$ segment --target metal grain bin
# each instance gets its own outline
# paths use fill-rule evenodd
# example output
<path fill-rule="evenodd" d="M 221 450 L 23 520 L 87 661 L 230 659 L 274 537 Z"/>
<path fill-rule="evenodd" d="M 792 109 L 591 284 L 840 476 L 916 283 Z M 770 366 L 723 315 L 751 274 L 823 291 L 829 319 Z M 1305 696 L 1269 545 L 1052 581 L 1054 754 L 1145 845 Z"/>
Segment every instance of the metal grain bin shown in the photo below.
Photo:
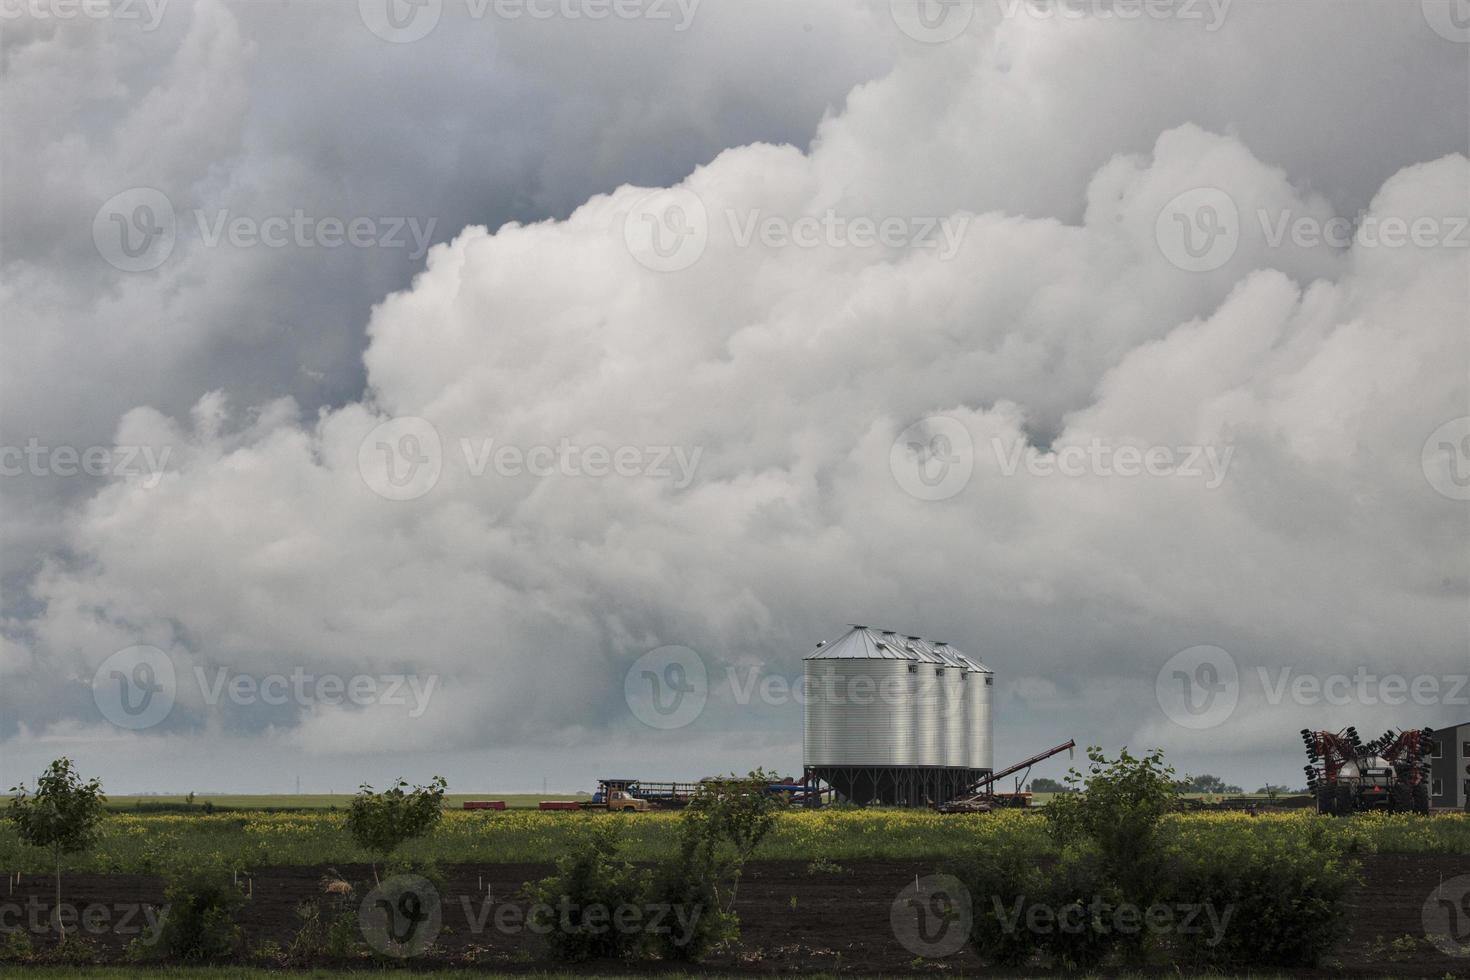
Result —
<path fill-rule="evenodd" d="M 892 633 L 884 633 L 884 641 L 903 644 L 903 648 L 913 659 L 908 668 L 913 711 L 914 729 L 913 755 L 908 765 L 923 766 L 943 766 L 942 675 L 945 662 L 917 637 L 900 637 Z"/>
<path fill-rule="evenodd" d="M 898 644 L 886 642 L 878 631 L 856 627 L 836 641 L 820 646 L 805 658 L 804 670 L 806 688 L 804 758 L 807 766 L 913 766 L 916 713 L 909 667 L 918 658 Z"/>

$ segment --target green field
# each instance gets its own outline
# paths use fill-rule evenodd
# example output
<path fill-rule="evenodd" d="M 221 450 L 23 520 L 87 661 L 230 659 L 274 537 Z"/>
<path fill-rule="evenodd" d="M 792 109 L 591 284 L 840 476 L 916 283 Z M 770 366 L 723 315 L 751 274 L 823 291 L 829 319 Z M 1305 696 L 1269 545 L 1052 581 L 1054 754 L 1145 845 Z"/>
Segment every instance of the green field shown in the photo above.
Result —
<path fill-rule="evenodd" d="M 119 812 L 190 812 L 190 807 L 205 812 L 207 803 L 215 811 L 251 810 L 280 812 L 343 809 L 350 805 L 353 796 L 349 794 L 197 794 L 191 803 L 185 795 L 126 795 L 108 796 L 107 809 Z M 445 794 L 446 809 L 459 810 L 467 800 L 504 800 L 510 809 L 536 809 L 541 800 L 588 799 L 591 793 L 559 793 L 550 790 L 544 794 L 467 793 Z M 1213 803 L 1226 798 L 1215 794 L 1181 794 L 1183 798 Z M 1229 799 L 1253 799 L 1266 803 L 1269 799 L 1263 794 L 1232 794 Z M 1034 793 L 1033 805 L 1042 806 L 1055 794 L 1049 793 Z M 1 810 L 5 801 L 0 801 Z"/>
<path fill-rule="evenodd" d="M 196 794 L 191 803 L 185 795 L 108 796 L 107 809 L 119 812 L 188 812 L 189 807 L 204 812 L 207 804 L 215 810 L 296 811 L 343 809 L 349 806 L 353 798 L 352 794 Z M 502 800 L 513 809 L 536 809 L 542 799 L 577 799 L 577 794 L 559 794 L 550 792 L 546 794 L 445 794 L 446 809 L 461 809 L 466 801 Z M 580 795 L 585 799 L 589 794 Z"/>
<path fill-rule="evenodd" d="M 90 850 L 65 859 L 72 870 L 155 873 L 175 863 L 213 856 L 243 870 L 267 866 L 368 863 L 373 857 L 355 846 L 346 828 L 343 811 L 320 810 L 292 812 L 241 811 L 233 814 L 113 813 L 104 820 L 99 840 Z M 1019 846 L 1029 850 L 1045 846 L 1045 820 L 1040 814 L 1014 810 L 968 815 L 943 815 L 928 811 L 881 809 L 832 809 L 784 813 L 755 856 L 763 859 L 834 860 L 941 858 L 982 846 Z M 403 846 L 396 857 L 441 863 L 551 862 L 571 849 L 579 831 L 598 821 L 618 823 L 625 833 L 629 858 L 656 861 L 675 849 L 680 816 L 671 812 L 624 815 L 527 811 L 477 812 L 450 810 L 432 834 Z M 1470 854 L 1470 818 L 1458 813 L 1425 818 L 1408 815 L 1367 814 L 1344 820 L 1303 812 L 1251 816 L 1241 813 L 1178 814 L 1165 819 L 1166 832 L 1177 840 L 1206 840 L 1223 835 L 1243 835 L 1269 845 L 1297 840 L 1346 854 L 1380 851 Z M 0 823 L 0 871 L 44 872 L 50 855 L 21 843 L 8 823 Z"/>

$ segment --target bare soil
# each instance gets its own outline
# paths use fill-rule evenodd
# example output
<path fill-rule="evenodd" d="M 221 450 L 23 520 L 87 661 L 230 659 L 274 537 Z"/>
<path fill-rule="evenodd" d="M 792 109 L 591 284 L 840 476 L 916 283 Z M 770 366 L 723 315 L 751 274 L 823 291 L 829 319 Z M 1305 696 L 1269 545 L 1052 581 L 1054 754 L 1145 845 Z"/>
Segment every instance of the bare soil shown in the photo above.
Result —
<path fill-rule="evenodd" d="M 737 903 L 742 935 L 736 950 L 708 961 L 701 969 L 719 973 L 859 972 L 993 974 L 967 949 L 939 961 L 921 962 L 894 937 L 889 911 L 904 886 L 935 871 L 935 861 L 843 862 L 841 873 L 811 870 L 805 861 L 756 861 L 746 867 Z M 1283 972 L 1302 977 L 1374 976 L 1439 977 L 1470 974 L 1470 957 L 1448 957 L 1425 939 L 1420 909 L 1440 880 L 1470 873 L 1470 855 L 1382 854 L 1361 857 L 1363 883 L 1349 898 L 1348 929 L 1318 969 Z M 524 883 L 546 876 L 553 869 L 540 863 L 448 866 L 442 894 L 443 926 L 429 962 L 413 961 L 422 967 L 477 965 L 512 972 L 540 971 L 554 966 L 541 958 L 538 937 L 523 928 L 496 929 L 496 910 L 504 903 L 526 908 L 518 896 Z M 107 926 L 83 930 L 104 961 L 117 961 L 147 922 L 137 908 L 164 903 L 164 882 L 158 877 L 124 874 L 77 874 L 63 877 L 63 899 L 70 907 L 106 909 Z M 301 924 L 296 908 L 307 901 L 329 902 L 322 885 L 327 867 L 263 867 L 241 883 L 251 896 L 238 918 L 251 949 L 269 941 L 288 948 Z M 33 915 L 43 924 L 49 915 L 53 881 L 44 875 L 25 875 L 19 886 L 0 884 L 0 929 L 24 928 Z M 344 865 L 332 870 L 358 885 L 359 897 L 372 882 L 368 866 Z M 487 894 L 493 900 L 486 928 L 476 928 Z M 52 945 L 50 933 L 32 939 L 37 948 Z M 1417 941 L 1394 948 L 1388 944 L 1407 936 Z M 638 972 L 647 972 L 654 964 L 638 964 Z"/>

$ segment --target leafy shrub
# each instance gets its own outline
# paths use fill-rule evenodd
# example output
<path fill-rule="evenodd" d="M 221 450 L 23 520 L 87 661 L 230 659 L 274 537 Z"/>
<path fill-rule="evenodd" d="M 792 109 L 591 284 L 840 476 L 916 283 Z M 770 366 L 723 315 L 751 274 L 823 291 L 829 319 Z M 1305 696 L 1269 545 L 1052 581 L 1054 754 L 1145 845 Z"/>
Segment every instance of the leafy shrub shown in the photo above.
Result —
<path fill-rule="evenodd" d="M 1020 851 L 982 852 L 959 870 L 957 875 L 971 892 L 972 908 L 971 941 L 980 957 L 993 965 L 1016 968 L 1042 956 L 1069 968 L 1088 969 L 1102 962 L 1127 936 L 1115 930 L 1109 916 L 1122 899 L 1115 884 L 1109 879 L 1100 856 L 1090 848 L 1078 847 L 1066 849 L 1050 869 L 1039 870 L 1035 855 Z"/>
<path fill-rule="evenodd" d="M 384 860 L 401 845 L 430 831 L 443 816 L 443 798 L 447 785 L 443 777 L 435 776 L 427 785 L 411 787 L 402 778 L 384 792 L 375 792 L 369 784 L 363 784 L 354 798 L 347 816 L 347 827 L 357 844 Z M 376 861 L 373 874 L 377 881 Z"/>
<path fill-rule="evenodd" d="M 1169 815 L 1175 795 L 1172 772 L 1157 751 L 1135 759 L 1124 749 L 1114 761 L 1091 747 L 1089 773 L 1082 792 L 1055 798 L 1046 810 L 1050 836 L 1064 847 L 1056 864 L 1045 873 L 1036 870 L 1035 848 L 986 849 L 960 875 L 970 888 L 975 909 L 971 940 L 983 959 L 1000 966 L 1018 966 L 1043 957 L 1060 966 L 1087 970 L 1111 960 L 1143 965 L 1159 953 L 1198 970 L 1312 966 L 1338 936 L 1352 872 L 1341 863 L 1341 854 L 1361 846 L 1357 839 L 1329 831 L 1327 822 L 1307 817 L 1272 825 L 1241 815 L 1230 820 L 1187 820 Z M 1084 780 L 1074 769 L 1067 782 L 1078 785 Z"/>
<path fill-rule="evenodd" d="M 101 961 L 101 949 L 95 941 L 84 936 L 78 936 L 66 942 L 36 955 L 32 962 L 39 964 L 74 966 L 89 966 Z"/>
<path fill-rule="evenodd" d="M 648 937 L 651 949 L 664 959 L 694 963 L 719 944 L 739 937 L 738 920 L 733 912 L 721 907 L 719 882 L 731 879 L 733 858 L 719 856 L 709 824 L 696 812 L 686 811 L 679 850 L 675 858 L 660 865 L 652 884 L 650 902 L 671 910 L 664 918 L 662 927 L 651 932 Z"/>
<path fill-rule="evenodd" d="M 1109 760 L 1098 746 L 1088 747 L 1089 768 L 1086 777 L 1073 768 L 1065 779 L 1071 788 L 1084 790 L 1054 797 L 1044 810 L 1053 838 L 1063 845 L 1096 845 L 1105 870 L 1133 903 L 1148 906 L 1161 870 L 1159 827 L 1163 818 L 1174 809 L 1178 796 L 1173 769 L 1163 764 L 1162 751 L 1155 749 L 1136 759 L 1124 747 L 1116 760 Z"/>
<path fill-rule="evenodd" d="M 35 954 L 29 934 L 19 927 L 5 933 L 3 942 L 0 942 L 0 962 L 21 963 L 30 961 Z"/>
<path fill-rule="evenodd" d="M 1046 876 L 1043 898 L 1056 919 L 1043 937 L 1043 949 L 1064 967 L 1085 970 L 1095 967 L 1117 949 L 1133 954 L 1145 933 L 1120 930 L 1112 914 L 1126 899 L 1107 871 L 1107 862 L 1093 849 L 1073 848 L 1067 850 Z"/>
<path fill-rule="evenodd" d="M 571 962 L 597 958 L 624 959 L 635 957 L 644 943 L 644 932 L 616 927 L 613 916 L 624 907 L 642 908 L 649 890 L 649 876 L 621 857 L 620 825 L 610 820 L 602 820 L 588 828 L 573 845 L 571 852 L 557 861 L 557 873 L 536 883 L 528 883 L 525 890 L 532 903 L 527 922 L 532 931 L 542 930 L 548 954 L 554 959 Z"/>
<path fill-rule="evenodd" d="M 186 960 L 217 960 L 231 957 L 239 952 L 243 939 L 242 931 L 234 919 L 245 901 L 228 868 L 216 861 L 207 861 L 174 870 L 168 877 L 165 893 L 166 912 L 158 940 L 152 951 L 155 956 L 163 955 Z"/>
<path fill-rule="evenodd" d="M 1172 942 L 1179 960 L 1201 967 L 1311 967 L 1339 936 L 1345 913 L 1344 898 L 1356 875 L 1352 866 L 1301 841 L 1276 841 L 1267 846 L 1242 838 L 1225 838 L 1207 847 L 1178 850 L 1172 854 L 1174 866 L 1166 889 L 1173 903 L 1200 907 L 1209 902 L 1223 922 L 1223 928 L 1177 935 Z"/>
<path fill-rule="evenodd" d="M 1038 935 L 1026 929 L 1026 898 L 1031 895 L 1033 901 L 1042 891 L 1042 876 L 1036 865 L 1034 855 L 1015 848 L 987 849 L 978 852 L 968 861 L 955 868 L 954 873 L 970 891 L 972 906 L 971 941 L 979 956 L 990 964 L 1009 967 L 1023 965 L 1042 950 Z"/>

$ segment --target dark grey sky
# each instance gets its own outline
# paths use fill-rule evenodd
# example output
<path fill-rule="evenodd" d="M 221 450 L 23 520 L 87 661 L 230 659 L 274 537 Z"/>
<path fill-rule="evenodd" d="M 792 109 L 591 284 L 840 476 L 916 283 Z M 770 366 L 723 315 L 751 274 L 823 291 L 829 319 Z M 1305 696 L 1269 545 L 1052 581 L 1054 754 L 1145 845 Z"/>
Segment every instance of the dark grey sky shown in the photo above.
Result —
<path fill-rule="evenodd" d="M 780 696 L 744 703 L 728 671 L 799 677 L 801 652 L 858 619 L 951 640 L 997 670 L 997 761 L 1061 741 L 1162 744 L 1181 767 L 1250 782 L 1297 779 L 1296 730 L 1307 724 L 1428 726 L 1470 718 L 1470 692 L 1453 689 L 1470 662 L 1470 519 L 1456 486 L 1468 392 L 1470 47 L 1449 3 L 1199 2 L 1152 7 L 988 1 L 914 16 L 927 0 L 651 3 L 631 18 L 506 17 L 467 0 L 429 4 L 434 30 L 414 41 L 380 18 L 390 1 L 269 4 L 171 0 L 157 22 L 19 17 L 4 24 L 0 442 L 19 467 L 2 477 L 6 624 L 0 660 L 0 774 L 13 781 L 65 748 L 117 789 L 227 789 L 348 788 L 362 779 L 443 772 L 465 788 L 580 787 L 606 765 L 664 777 L 800 762 L 800 705 Z M 696 650 L 710 677 L 709 706 L 687 729 L 650 730 L 625 699 L 624 676 L 641 654 L 674 643 Z M 221 675 L 253 684 L 296 672 L 434 678 L 426 709 L 210 694 Z M 139 644 L 158 648 L 175 668 L 172 712 L 139 731 L 113 724 L 91 685 L 111 655 Z M 1167 702 L 1173 654 L 1217 647 L 1236 671 L 1233 712 L 1200 728 Z M 494 453 L 627 448 L 627 474 L 511 471 Z M 376 453 L 424 453 L 434 438 L 432 487 L 381 484 Z M 174 220 L 157 263 L 119 251 L 118 230 L 152 228 L 165 208 Z M 1366 675 L 1344 700 L 1289 693 L 1295 678 Z M 1385 705 L 1383 674 L 1436 682 L 1423 704 Z M 1119 447 L 1172 454 L 1153 475 L 1119 476 Z M 93 447 L 110 475 L 73 474 L 64 451 Z M 368 229 L 360 245 L 323 243 L 354 220 Z"/>

